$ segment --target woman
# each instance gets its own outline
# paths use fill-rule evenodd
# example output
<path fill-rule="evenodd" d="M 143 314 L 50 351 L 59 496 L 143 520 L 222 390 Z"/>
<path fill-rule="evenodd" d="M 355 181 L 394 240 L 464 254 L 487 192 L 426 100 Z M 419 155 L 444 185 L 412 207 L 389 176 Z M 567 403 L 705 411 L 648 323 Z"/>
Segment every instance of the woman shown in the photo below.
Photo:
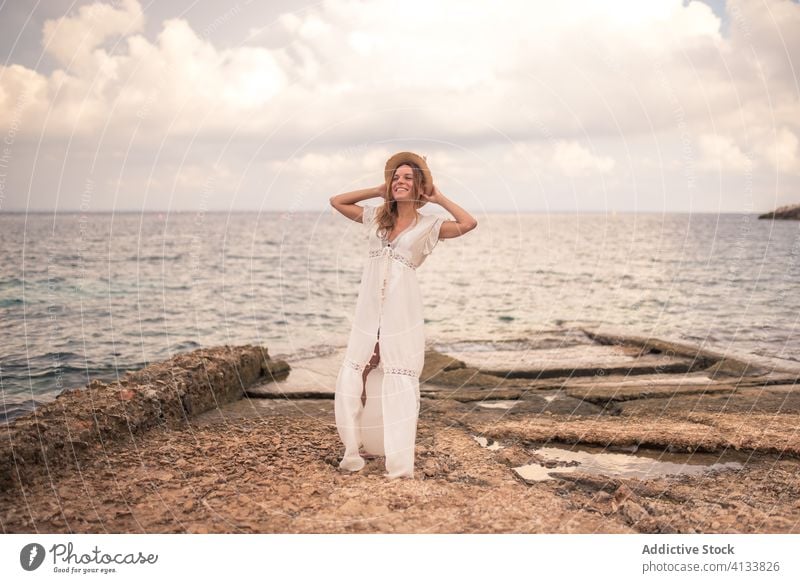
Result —
<path fill-rule="evenodd" d="M 387 161 L 384 173 L 385 183 L 379 186 L 338 195 L 330 198 L 331 206 L 350 219 L 362 223 L 369 242 L 368 258 L 362 276 L 354 319 L 344 360 L 337 378 L 335 394 L 335 413 L 337 429 L 346 449 L 338 467 L 357 472 L 366 465 L 359 447 L 367 457 L 386 456 L 387 478 L 413 477 L 415 440 L 419 410 L 419 377 L 423 368 L 425 340 L 421 296 L 415 271 L 440 240 L 458 237 L 475 228 L 478 222 L 466 211 L 445 197 L 435 185 L 425 159 L 411 152 L 399 152 Z M 451 213 L 456 220 L 416 212 L 427 202 L 438 204 Z M 378 206 L 358 206 L 356 202 L 380 196 L 384 203 Z"/>

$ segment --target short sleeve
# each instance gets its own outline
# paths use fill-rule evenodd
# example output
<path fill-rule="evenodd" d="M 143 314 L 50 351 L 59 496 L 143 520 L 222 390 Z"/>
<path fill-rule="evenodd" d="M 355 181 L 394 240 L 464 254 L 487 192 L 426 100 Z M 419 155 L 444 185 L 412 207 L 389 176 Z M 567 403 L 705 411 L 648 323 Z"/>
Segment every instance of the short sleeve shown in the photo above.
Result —
<path fill-rule="evenodd" d="M 443 217 L 436 217 L 436 218 L 426 236 L 424 241 L 423 252 L 424 255 L 429 255 L 438 243 L 441 226 L 446 219 Z"/>
<path fill-rule="evenodd" d="M 372 225 L 375 216 L 376 208 L 377 207 L 366 205 L 363 207 L 362 222 L 364 229 L 369 229 Z"/>

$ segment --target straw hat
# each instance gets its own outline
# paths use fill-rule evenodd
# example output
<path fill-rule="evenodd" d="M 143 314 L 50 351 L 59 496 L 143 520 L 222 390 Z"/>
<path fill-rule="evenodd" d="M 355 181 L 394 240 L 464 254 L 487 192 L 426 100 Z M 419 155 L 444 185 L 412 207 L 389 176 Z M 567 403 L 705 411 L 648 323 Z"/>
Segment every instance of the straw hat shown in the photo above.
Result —
<path fill-rule="evenodd" d="M 385 168 L 385 181 L 388 192 L 396 168 L 404 163 L 412 162 L 419 166 L 423 174 L 423 189 L 426 194 L 431 194 L 433 183 L 432 175 L 428 167 L 425 156 L 420 156 L 411 152 L 399 152 L 390 157 L 387 162 Z"/>

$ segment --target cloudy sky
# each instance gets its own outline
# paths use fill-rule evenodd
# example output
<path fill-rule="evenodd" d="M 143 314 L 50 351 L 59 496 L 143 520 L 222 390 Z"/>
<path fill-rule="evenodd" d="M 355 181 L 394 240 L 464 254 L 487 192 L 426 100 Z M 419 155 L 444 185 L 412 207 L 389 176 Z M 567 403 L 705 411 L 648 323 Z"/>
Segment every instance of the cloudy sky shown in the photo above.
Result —
<path fill-rule="evenodd" d="M 446 195 L 472 212 L 535 211 L 760 212 L 800 200 L 800 4 L 793 0 L 627 0 L 609 1 L 335 0 L 314 2 L 175 0 L 160 2 L 50 0 L 0 3 L 0 211 L 53 210 L 199 210 L 316 211 L 327 209 L 330 195 L 381 183 L 384 160 L 399 149 L 426 154 L 438 185 Z"/>

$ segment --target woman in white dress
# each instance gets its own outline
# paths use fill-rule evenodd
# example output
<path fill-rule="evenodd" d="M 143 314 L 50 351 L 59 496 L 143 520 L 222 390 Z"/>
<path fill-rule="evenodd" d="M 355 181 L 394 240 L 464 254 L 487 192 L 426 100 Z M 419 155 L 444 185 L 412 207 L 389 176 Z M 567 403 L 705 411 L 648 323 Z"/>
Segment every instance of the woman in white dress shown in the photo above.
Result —
<path fill-rule="evenodd" d="M 388 159 L 384 172 L 385 184 L 335 196 L 330 199 L 331 205 L 349 219 L 362 223 L 369 244 L 351 331 L 344 360 L 337 378 L 335 394 L 335 413 L 337 429 L 345 449 L 339 468 L 356 472 L 365 466 L 364 457 L 384 456 L 388 478 L 414 478 L 414 451 L 419 410 L 419 378 L 424 362 L 425 339 L 421 297 L 416 271 L 440 240 L 458 237 L 477 227 L 477 221 L 466 211 L 444 196 L 435 185 L 425 159 L 411 152 L 401 152 Z M 436 215 L 419 213 L 417 209 L 429 202 L 440 205 L 456 219 L 448 220 Z M 361 206 L 355 203 L 378 196 L 384 200 L 379 206 Z"/>

